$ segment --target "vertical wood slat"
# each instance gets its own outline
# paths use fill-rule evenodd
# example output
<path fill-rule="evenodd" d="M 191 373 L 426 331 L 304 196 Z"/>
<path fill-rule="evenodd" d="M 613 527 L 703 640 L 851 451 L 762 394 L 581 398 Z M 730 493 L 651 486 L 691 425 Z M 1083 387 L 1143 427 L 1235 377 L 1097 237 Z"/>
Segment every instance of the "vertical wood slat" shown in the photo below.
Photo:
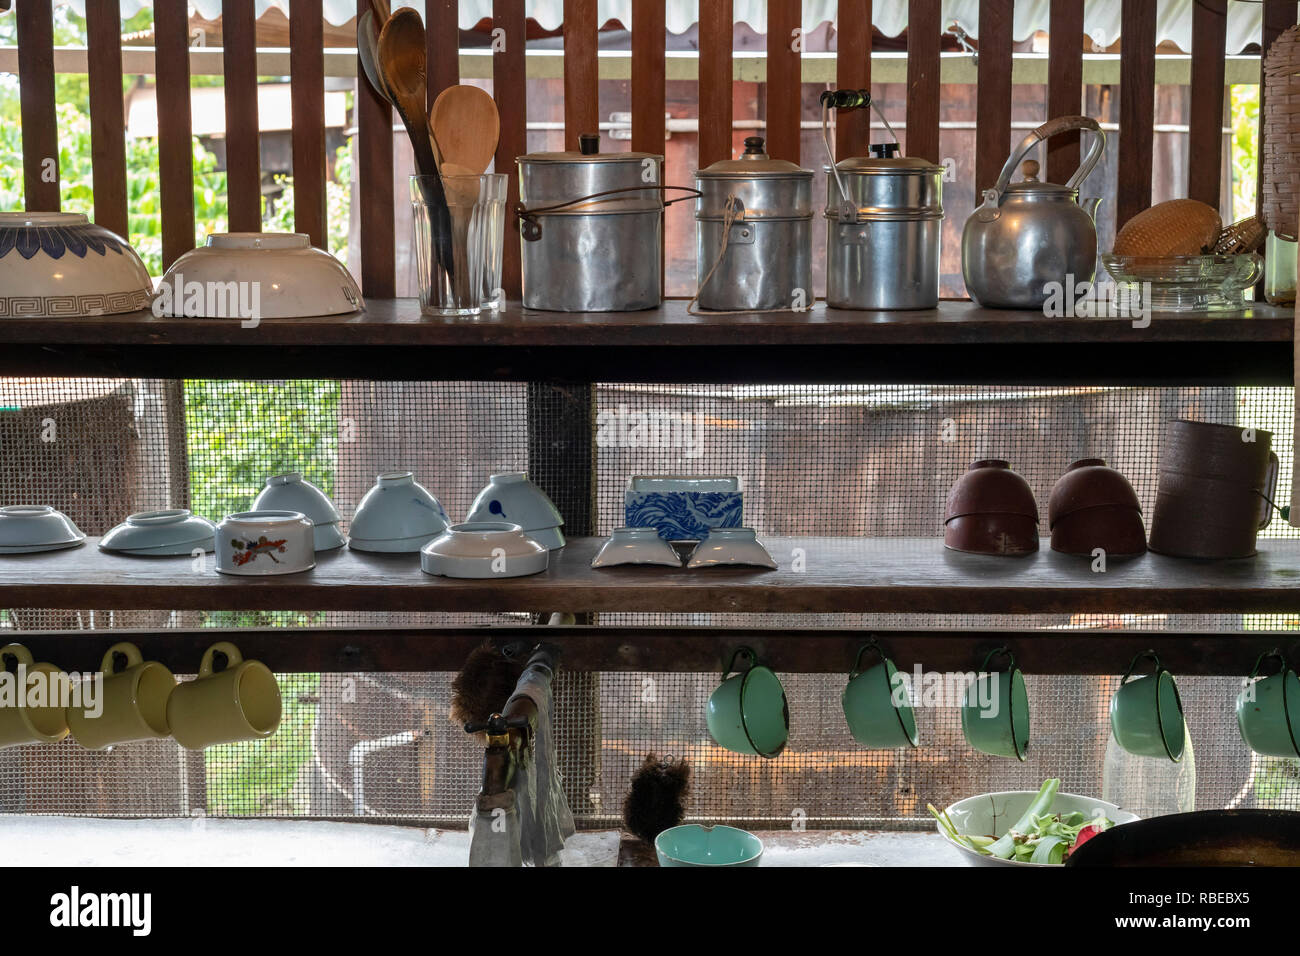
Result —
<path fill-rule="evenodd" d="M 256 21 L 254 0 L 222 0 L 223 76 L 225 105 L 228 219 L 230 231 L 253 232 L 261 230 L 261 183 L 259 114 L 256 63 Z"/>
<path fill-rule="evenodd" d="M 1256 216 L 1262 216 L 1264 193 L 1263 185 L 1262 164 L 1265 153 L 1265 121 L 1267 102 L 1263 80 L 1263 60 L 1267 55 L 1272 44 L 1284 31 L 1297 22 L 1297 5 L 1289 2 L 1270 2 L 1263 5 L 1263 20 L 1261 34 L 1261 70 L 1259 114 L 1257 149 L 1257 183 Z M 1262 298 L 1262 279 L 1257 288 L 1256 297 Z"/>
<path fill-rule="evenodd" d="M 294 190 L 294 213 L 295 231 L 308 234 L 312 245 L 327 249 L 326 172 L 324 108 L 324 49 L 322 0 L 296 0 L 290 7 L 290 64 L 292 129 L 291 134 Z"/>
<path fill-rule="evenodd" d="M 699 112 L 698 157 L 699 169 L 730 156 L 732 152 L 733 30 L 733 0 L 709 0 L 708 4 L 701 4 L 699 15 Z"/>
<path fill-rule="evenodd" d="M 364 295 L 379 298 L 390 298 L 396 295 L 395 270 L 395 238 L 393 112 L 388 102 L 369 85 L 358 59 L 356 103 L 358 130 L 353 146 L 357 158 L 356 181 L 366 185 L 353 193 L 359 206 L 361 287 Z M 358 17 L 370 8 L 370 0 L 357 0 Z"/>
<path fill-rule="evenodd" d="M 1048 118 L 1079 114 L 1082 109 L 1083 81 L 1084 0 L 1053 0 L 1050 10 L 1049 23 Z M 1065 184 L 1081 162 L 1079 132 L 1071 132 L 1053 137 L 1046 143 L 1046 181 Z"/>
<path fill-rule="evenodd" d="M 925 159 L 935 163 L 939 163 L 940 77 L 940 47 L 942 31 L 942 6 L 940 0 L 908 0 L 907 55 L 906 155 Z"/>
<path fill-rule="evenodd" d="M 836 78 L 837 87 L 843 89 L 871 89 L 871 26 L 872 0 L 839 0 L 837 15 L 837 55 Z M 866 155 L 870 139 L 870 122 L 873 111 L 866 109 L 840 113 L 836 118 L 835 153 L 837 159 Z"/>
<path fill-rule="evenodd" d="M 766 149 L 771 157 L 800 163 L 801 78 L 801 54 L 796 46 L 793 31 L 801 29 L 802 0 L 769 0 L 767 21 L 766 78 Z"/>
<path fill-rule="evenodd" d="M 1132 217 L 1150 206 L 1152 193 L 1155 80 L 1156 6 L 1146 0 L 1123 0 L 1121 18 L 1120 84 L 1117 206 L 1116 227 L 1121 227 Z"/>
<path fill-rule="evenodd" d="M 597 37 L 597 0 L 563 0 L 563 53 L 565 149 L 576 151 L 579 147 L 579 136 L 584 133 L 599 133 L 599 91 Z"/>
<path fill-rule="evenodd" d="M 156 64 L 155 69 L 158 127 L 159 173 L 161 201 L 163 268 L 167 268 L 181 255 L 195 246 L 195 216 L 193 186 L 192 130 L 187 3 L 154 2 Z"/>
<path fill-rule="evenodd" d="M 1191 70 L 1189 99 L 1188 168 L 1187 196 L 1218 209 L 1220 197 L 1225 66 L 1225 49 L 1227 0 L 1197 0 L 1192 10 Z"/>
<path fill-rule="evenodd" d="M 29 211 L 56 212 L 60 210 L 60 187 L 58 173 L 59 146 L 56 112 L 53 49 L 53 9 L 51 0 L 29 0 L 17 4 L 16 16 L 22 133 L 25 208 Z M 53 159 L 52 168 L 46 161 Z"/>
<path fill-rule="evenodd" d="M 666 31 L 666 0 L 632 0 L 631 49 L 631 150 L 661 154 L 665 144 L 666 74 L 665 53 Z"/>
<path fill-rule="evenodd" d="M 94 218 L 96 223 L 123 237 L 129 237 L 124 102 L 122 92 L 121 18 L 119 0 L 101 0 L 86 6 L 88 49 L 88 86 L 91 130 L 92 180 L 94 195 Z"/>
<path fill-rule="evenodd" d="M 444 89 L 459 84 L 459 33 L 458 0 L 426 0 L 426 57 L 427 101 L 431 108 L 437 97 Z"/>
<path fill-rule="evenodd" d="M 503 286 L 507 298 L 517 299 L 521 296 L 520 243 L 517 218 L 512 214 L 519 200 L 515 158 L 527 152 L 526 109 L 526 17 L 524 0 L 493 0 L 493 29 L 504 30 L 504 45 L 493 52 L 493 93 L 501 119 L 500 135 L 495 160 L 495 171 L 508 174 L 507 217 L 503 264 Z"/>
<path fill-rule="evenodd" d="M 976 124 L 976 200 L 997 181 L 1010 143 L 1012 87 L 1012 28 L 1014 0 L 982 0 L 979 6 Z"/>

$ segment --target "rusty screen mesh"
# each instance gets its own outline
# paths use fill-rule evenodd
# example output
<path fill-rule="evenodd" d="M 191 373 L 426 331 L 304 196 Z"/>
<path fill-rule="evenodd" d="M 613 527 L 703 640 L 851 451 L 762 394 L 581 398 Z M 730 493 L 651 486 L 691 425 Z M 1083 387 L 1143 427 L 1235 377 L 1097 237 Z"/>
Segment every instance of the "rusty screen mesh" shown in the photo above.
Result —
<path fill-rule="evenodd" d="M 1290 487 L 1292 412 L 1290 389 L 1083 389 L 899 386 L 597 386 L 593 389 L 490 383 L 264 382 L 0 379 L 0 503 L 49 503 L 68 513 L 89 534 L 102 534 L 128 513 L 183 504 L 213 519 L 248 506 L 268 475 L 298 469 L 332 496 L 346 520 L 379 471 L 410 468 L 458 519 L 491 472 L 524 468 L 551 489 L 573 535 L 622 525 L 622 490 L 628 475 L 643 473 L 735 474 L 744 482 L 746 522 L 765 534 L 936 536 L 948 486 L 972 459 L 1005 457 L 1029 480 L 1041 503 L 1066 464 L 1083 456 L 1103 456 L 1130 478 L 1149 514 L 1154 498 L 1162 421 L 1181 416 L 1272 430 L 1283 470 L 1278 487 Z M 853 744 L 839 707 L 843 675 L 783 674 L 793 721 L 790 747 L 772 762 L 730 754 L 711 744 L 703 711 L 718 674 L 560 673 L 557 708 L 566 788 L 581 826 L 615 822 L 632 772 L 649 749 L 688 758 L 695 769 L 690 815 L 720 821 L 806 821 L 809 826 L 927 827 L 925 807 L 990 790 L 1030 787 L 1055 774 L 1071 792 L 1116 795 L 1139 813 L 1165 809 L 1191 786 L 1197 807 L 1300 807 L 1300 762 L 1252 758 L 1236 731 L 1236 678 L 1180 678 L 1194 756 L 1175 769 L 1108 751 L 1107 705 L 1117 677 L 1028 677 L 1033 726 L 1030 758 L 1025 764 L 978 755 L 962 741 L 957 701 L 940 695 L 917 709 L 921 747 L 909 753 L 866 751 Z M 481 775 L 482 752 L 448 717 L 451 673 L 284 674 L 285 718 L 274 738 L 190 754 L 164 740 L 89 753 L 72 742 L 0 750 L 0 812 L 148 816 L 191 814 L 374 817 L 452 825 L 464 823 Z M 439 624 L 513 619 L 482 614 L 112 612 L 108 611 L 0 609 L 0 637 L 19 639 L 21 630 L 192 626 Z M 1097 616 L 849 615 L 781 615 L 775 623 L 796 626 L 984 627 L 1129 625 L 1133 627 L 1220 630 L 1295 627 L 1293 619 L 1219 615 Z M 606 614 L 605 624 L 772 624 L 774 619 L 722 614 Z M 584 455 L 593 444 L 598 465 L 593 483 Z M 1267 536 L 1295 533 L 1276 521 Z"/>

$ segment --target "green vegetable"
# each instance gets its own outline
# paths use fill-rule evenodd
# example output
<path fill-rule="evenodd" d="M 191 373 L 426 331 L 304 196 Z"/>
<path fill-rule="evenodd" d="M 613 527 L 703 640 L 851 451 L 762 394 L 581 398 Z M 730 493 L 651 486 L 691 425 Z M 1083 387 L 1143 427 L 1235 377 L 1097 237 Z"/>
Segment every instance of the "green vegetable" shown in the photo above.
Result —
<path fill-rule="evenodd" d="M 1046 836 L 1036 841 L 1030 860 L 1030 862 L 1038 864 L 1060 864 L 1063 860 L 1068 844 L 1065 839 L 1059 836 Z"/>
<path fill-rule="evenodd" d="M 936 819 L 948 837 L 953 841 L 983 855 L 988 855 L 987 846 L 994 841 L 991 837 L 979 836 L 968 836 L 960 833 L 945 811 L 940 811 L 931 804 L 927 804 L 927 808 Z"/>
<path fill-rule="evenodd" d="M 1061 782 L 1059 778 L 1048 778 L 1043 784 L 1039 792 L 1020 819 L 1003 836 L 992 843 L 987 849 L 988 854 L 1004 859 L 1011 859 L 1016 853 L 1017 836 L 1021 837 L 1021 843 L 1034 826 L 1036 818 L 1045 815 L 1049 811 Z"/>

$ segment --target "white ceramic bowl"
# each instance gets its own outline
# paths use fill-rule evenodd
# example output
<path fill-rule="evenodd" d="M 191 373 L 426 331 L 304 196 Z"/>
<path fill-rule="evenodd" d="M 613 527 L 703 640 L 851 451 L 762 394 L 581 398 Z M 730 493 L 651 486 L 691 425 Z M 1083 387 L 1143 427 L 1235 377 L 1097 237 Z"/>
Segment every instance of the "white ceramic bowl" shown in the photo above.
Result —
<path fill-rule="evenodd" d="M 421 567 L 427 573 L 446 577 L 482 579 L 520 577 L 545 571 L 549 561 L 549 550 L 534 540 L 517 525 L 504 522 L 473 522 L 452 526 L 421 549 Z"/>
<path fill-rule="evenodd" d="M 84 541 L 85 536 L 67 516 L 48 505 L 16 505 L 0 507 L 0 554 L 30 553 L 75 547 Z"/>
<path fill-rule="evenodd" d="M 392 472 L 379 475 L 376 482 L 361 500 L 349 528 L 349 548 L 362 551 L 415 553 L 449 526 L 447 513 L 439 501 L 415 480 L 411 472 Z"/>
<path fill-rule="evenodd" d="M 549 547 L 553 549 L 564 546 L 564 537 L 557 529 L 563 525 L 563 519 L 559 511 L 544 492 L 528 479 L 525 472 L 510 472 L 491 475 L 488 484 L 475 499 L 466 518 L 466 522 L 504 522 L 516 524 L 526 531 L 554 530 Z"/>
<path fill-rule="evenodd" d="M 313 521 L 315 551 L 327 551 L 342 547 L 347 540 L 338 524 L 341 517 L 336 507 L 322 490 L 304 478 L 300 472 L 291 472 L 267 478 L 263 489 L 253 503 L 252 511 L 278 510 L 301 512 Z"/>
<path fill-rule="evenodd" d="M 765 548 L 756 538 L 756 532 L 749 528 L 715 528 L 710 530 L 709 535 L 693 549 L 686 566 L 691 569 L 714 566 L 749 566 L 776 569 L 777 565 Z"/>
<path fill-rule="evenodd" d="M 129 243 L 80 214 L 66 213 L 0 212 L 0 319 L 11 317 L 32 318 L 126 313 L 148 308 L 154 287 L 144 264 Z"/>
<path fill-rule="evenodd" d="M 168 270 L 159 284 L 157 309 L 160 315 L 211 318 L 253 318 L 246 313 L 256 306 L 256 318 L 267 319 L 320 316 L 351 313 L 363 308 L 360 290 L 345 266 L 328 253 L 311 245 L 308 236 L 298 233 L 215 233 L 208 236 L 205 245 L 182 255 Z M 232 303 L 226 290 L 233 290 L 237 300 Z"/>
<path fill-rule="evenodd" d="M 960 835 L 969 835 L 1001 837 L 1024 813 L 1038 795 L 1038 791 L 1007 791 L 983 794 L 958 801 L 945 810 Z M 1138 816 L 1115 805 L 1096 798 L 1058 792 L 1051 807 L 1052 813 L 1068 813 L 1077 810 L 1094 817 L 1098 810 L 1116 825 L 1137 821 Z M 967 865 L 1037 867 L 1060 868 L 1055 864 L 1037 864 L 1024 861 L 1006 860 L 981 854 L 953 841 L 936 822 L 937 830 L 951 846 L 960 851 Z"/>
<path fill-rule="evenodd" d="M 671 544 L 659 537 L 658 530 L 652 527 L 644 528 L 616 527 L 592 561 L 591 566 L 595 568 L 637 564 L 681 567 L 681 558 Z"/>
<path fill-rule="evenodd" d="M 294 573 L 311 569 L 316 564 L 312 522 L 303 513 L 287 511 L 251 511 L 229 515 L 216 528 L 216 571 L 233 575 L 258 576 Z"/>
<path fill-rule="evenodd" d="M 146 555 L 187 555 L 197 549 L 207 552 L 214 551 L 216 526 L 212 522 L 185 509 L 170 509 L 137 513 L 129 516 L 100 539 L 99 548 L 105 551 Z"/>

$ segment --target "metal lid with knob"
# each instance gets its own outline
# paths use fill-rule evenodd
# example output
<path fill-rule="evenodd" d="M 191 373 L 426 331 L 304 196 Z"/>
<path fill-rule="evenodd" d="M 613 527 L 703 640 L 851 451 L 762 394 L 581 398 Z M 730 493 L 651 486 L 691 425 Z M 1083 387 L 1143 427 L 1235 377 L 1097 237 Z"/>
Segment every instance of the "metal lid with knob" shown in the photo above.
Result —
<path fill-rule="evenodd" d="M 720 160 L 695 173 L 696 184 L 701 193 L 696 210 L 696 220 L 721 220 L 728 217 L 728 203 L 738 207 L 740 219 L 804 219 L 812 217 L 812 181 L 814 173 L 791 162 L 769 157 L 762 137 L 752 136 L 745 139 L 745 150 L 739 158 Z"/>
<path fill-rule="evenodd" d="M 745 150 L 739 158 L 720 160 L 695 173 L 697 180 L 713 179 L 788 178 L 812 180 L 813 172 L 787 160 L 772 159 L 766 151 L 764 137 L 752 136 L 744 140 Z"/>
<path fill-rule="evenodd" d="M 516 159 L 520 180 L 520 201 L 525 209 L 541 208 L 603 194 L 609 194 L 553 213 L 557 215 L 578 215 L 663 210 L 662 181 L 663 155 L 643 152 L 599 152 L 600 138 L 595 132 L 579 135 L 579 151 L 537 152 L 521 155 Z"/>

